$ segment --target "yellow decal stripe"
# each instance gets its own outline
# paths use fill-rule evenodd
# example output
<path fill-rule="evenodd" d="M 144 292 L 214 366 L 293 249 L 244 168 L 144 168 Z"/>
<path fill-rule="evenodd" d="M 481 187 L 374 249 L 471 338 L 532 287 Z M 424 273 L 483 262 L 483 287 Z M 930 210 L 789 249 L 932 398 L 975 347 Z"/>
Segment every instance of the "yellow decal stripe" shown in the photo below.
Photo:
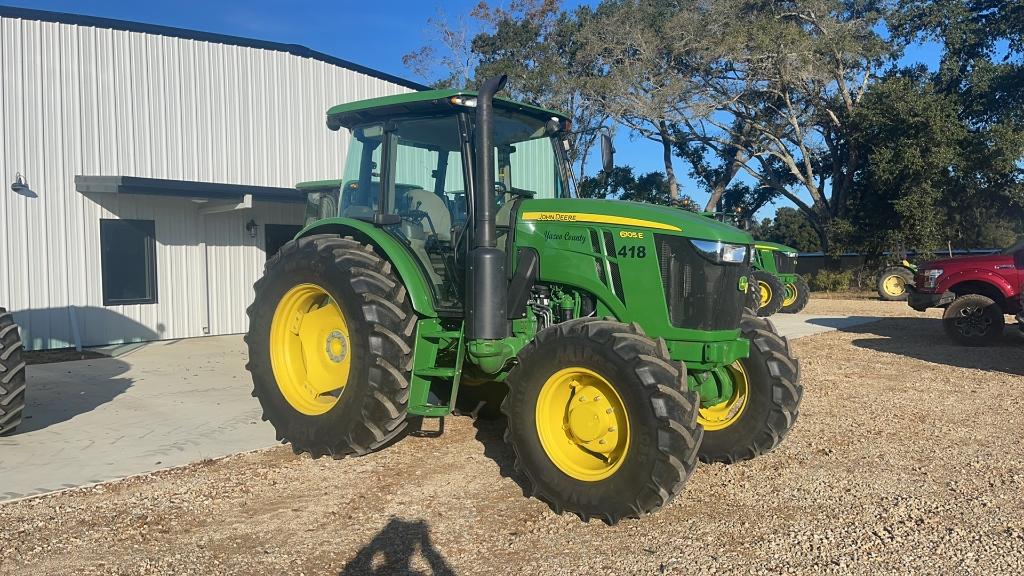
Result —
<path fill-rule="evenodd" d="M 659 222 L 626 217 L 598 214 L 558 212 L 523 212 L 522 219 L 528 221 L 554 221 L 572 223 L 597 223 L 649 228 L 676 231 L 682 231 L 679 227 Z"/>

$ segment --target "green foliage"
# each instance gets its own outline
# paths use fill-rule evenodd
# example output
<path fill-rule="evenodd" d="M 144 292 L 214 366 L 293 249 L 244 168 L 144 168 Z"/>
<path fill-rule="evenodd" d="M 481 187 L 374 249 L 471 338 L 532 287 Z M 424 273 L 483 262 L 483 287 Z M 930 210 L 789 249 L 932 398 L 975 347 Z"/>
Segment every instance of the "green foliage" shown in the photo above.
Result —
<path fill-rule="evenodd" d="M 972 248 L 1006 244 L 1021 232 L 1024 215 L 1024 0 L 648 0 L 607 0 L 565 12 L 557 0 L 513 0 L 497 7 L 481 2 L 464 19 L 434 18 L 428 23 L 440 41 L 407 56 L 407 64 L 446 84 L 467 85 L 484 76 L 507 73 L 512 96 L 573 114 L 578 131 L 572 137 L 574 160 L 581 176 L 581 195 L 681 205 L 672 159 L 682 159 L 709 200 L 706 210 L 738 212 L 747 219 L 769 202 L 783 197 L 796 207 L 780 209 L 774 219 L 750 226 L 758 237 L 832 255 L 845 251 L 943 250 L 947 243 Z M 635 135 L 662 144 L 664 171 L 638 175 L 622 166 L 604 180 L 582 178 L 582 169 L 601 125 L 610 120 Z M 939 70 L 893 67 L 906 43 L 935 40 L 944 48 Z"/>
<path fill-rule="evenodd" d="M 632 167 L 614 167 L 606 178 L 598 177 L 585 178 L 580 183 L 580 196 L 586 198 L 614 199 L 680 207 L 687 210 L 696 211 L 697 205 L 688 195 L 678 199 L 672 197 L 668 181 L 663 173 L 654 171 L 636 177 Z"/>
<path fill-rule="evenodd" d="M 809 281 L 810 286 L 813 291 L 824 292 L 842 292 L 850 289 L 853 278 L 853 271 L 850 270 L 842 271 L 831 270 L 826 268 L 818 271 Z"/>
<path fill-rule="evenodd" d="M 783 207 L 778 209 L 774 219 L 766 219 L 753 232 L 756 238 L 791 246 L 801 252 L 818 252 L 822 250 L 816 231 L 811 227 L 806 218 L 796 208 Z"/>

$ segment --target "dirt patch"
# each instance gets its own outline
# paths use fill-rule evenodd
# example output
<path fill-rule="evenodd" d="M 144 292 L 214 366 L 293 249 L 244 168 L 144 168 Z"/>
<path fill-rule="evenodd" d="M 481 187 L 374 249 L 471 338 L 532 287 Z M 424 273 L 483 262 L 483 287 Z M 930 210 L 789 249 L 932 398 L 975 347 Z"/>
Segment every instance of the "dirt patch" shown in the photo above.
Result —
<path fill-rule="evenodd" d="M 877 293 L 873 291 L 847 291 L 843 292 L 811 292 L 811 299 L 846 300 L 876 300 L 881 301 Z"/>
<path fill-rule="evenodd" d="M 441 574 L 616 574 L 847 573 L 1017 574 L 1024 568 L 1024 399 L 1024 345 L 968 350 L 947 343 L 934 310 L 794 341 L 806 392 L 796 429 L 776 451 L 745 464 L 699 466 L 683 492 L 661 512 L 612 527 L 553 514 L 542 502 L 525 497 L 513 469 L 511 451 L 501 442 L 502 424 L 451 417 L 442 438 L 408 438 L 384 452 L 340 461 L 294 457 L 286 446 L 199 465 L 0 506 L 0 574 L 347 574 L 419 572 Z M 845 303 L 846 314 L 865 314 L 863 301 Z M 908 310 L 905 304 L 880 302 L 878 312 Z M 827 301 L 833 314 L 844 304 Z"/>

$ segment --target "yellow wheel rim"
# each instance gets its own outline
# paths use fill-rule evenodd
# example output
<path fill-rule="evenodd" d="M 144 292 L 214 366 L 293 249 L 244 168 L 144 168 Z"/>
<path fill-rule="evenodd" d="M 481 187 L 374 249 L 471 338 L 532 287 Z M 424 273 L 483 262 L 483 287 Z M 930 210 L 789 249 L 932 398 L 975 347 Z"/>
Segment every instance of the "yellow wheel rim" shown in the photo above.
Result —
<path fill-rule="evenodd" d="M 617 471 L 627 455 L 630 441 L 629 421 L 623 402 L 613 386 L 603 377 L 587 368 L 573 367 L 561 370 L 551 376 L 542 387 L 537 401 L 536 422 L 539 438 L 546 454 L 560 470 L 574 479 L 591 482 L 605 479 Z"/>
<path fill-rule="evenodd" d="M 894 296 L 902 295 L 906 289 L 906 284 L 903 278 L 897 275 L 889 275 L 883 282 L 883 288 L 887 294 Z"/>
<path fill-rule="evenodd" d="M 785 289 L 785 297 L 783 301 L 783 306 L 787 307 L 793 304 L 797 300 L 798 296 L 798 291 L 795 285 L 791 284 L 786 284 Z"/>
<path fill-rule="evenodd" d="M 698 422 L 708 431 L 715 431 L 724 429 L 732 425 L 740 419 L 744 412 L 749 400 L 749 386 L 748 377 L 741 361 L 737 361 L 727 368 L 733 383 L 733 393 L 730 398 L 718 404 L 699 409 L 698 416 Z"/>
<path fill-rule="evenodd" d="M 772 298 L 772 292 L 771 288 L 767 283 L 763 281 L 759 281 L 758 283 L 760 298 L 760 307 L 767 306 L 770 302 Z"/>
<path fill-rule="evenodd" d="M 282 395 L 295 410 L 307 415 L 320 415 L 331 409 L 337 402 L 348 381 L 351 365 L 351 350 L 348 324 L 340 308 L 324 289 L 314 284 L 300 284 L 290 289 L 280 300 L 273 316 L 270 334 L 270 354 L 274 376 Z"/>

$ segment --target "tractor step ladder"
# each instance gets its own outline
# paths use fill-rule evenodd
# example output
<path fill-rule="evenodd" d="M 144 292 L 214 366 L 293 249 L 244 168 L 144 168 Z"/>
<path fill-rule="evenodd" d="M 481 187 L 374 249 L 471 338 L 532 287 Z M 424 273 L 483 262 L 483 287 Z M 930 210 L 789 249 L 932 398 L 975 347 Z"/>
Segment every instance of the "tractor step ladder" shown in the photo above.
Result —
<path fill-rule="evenodd" d="M 464 358 L 464 334 L 462 329 L 452 330 L 445 330 L 436 317 L 419 320 L 416 327 L 415 354 L 410 385 L 409 414 L 430 417 L 444 417 L 451 413 L 458 391 Z M 439 366 L 439 354 L 446 350 L 451 350 L 453 342 L 455 352 L 454 365 L 446 366 Z M 450 384 L 450 393 L 446 389 L 446 384 Z M 434 398 L 430 396 L 434 389 Z M 447 398 L 441 397 L 442 392 Z"/>

